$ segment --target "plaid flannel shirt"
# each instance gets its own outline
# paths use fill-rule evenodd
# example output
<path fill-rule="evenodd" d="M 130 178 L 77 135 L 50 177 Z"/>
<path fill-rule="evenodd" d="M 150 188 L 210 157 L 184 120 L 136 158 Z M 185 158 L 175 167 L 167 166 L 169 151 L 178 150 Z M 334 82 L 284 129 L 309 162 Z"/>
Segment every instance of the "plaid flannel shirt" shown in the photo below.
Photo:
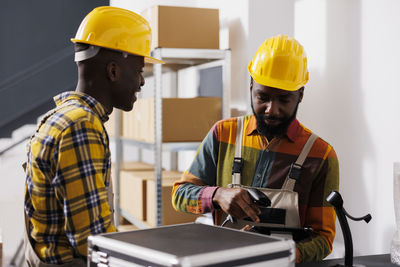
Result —
<path fill-rule="evenodd" d="M 66 92 L 54 97 L 56 104 L 59 109 L 44 121 L 28 143 L 27 150 L 28 157 L 26 169 L 25 202 L 25 211 L 29 221 L 29 237 L 35 251 L 42 260 L 47 263 L 60 264 L 70 261 L 74 258 L 87 256 L 87 237 L 92 234 L 116 231 L 112 223 L 112 213 L 107 201 L 107 192 L 110 180 L 110 173 L 111 161 L 108 136 L 103 124 L 108 118 L 103 106 L 91 96 L 77 92 Z"/>
<path fill-rule="evenodd" d="M 326 200 L 327 195 L 333 190 L 338 190 L 339 182 L 339 166 L 335 151 L 329 144 L 319 137 L 312 147 L 303 165 L 300 177 L 293 190 L 299 193 L 299 213 L 301 226 L 313 227 L 314 231 L 311 238 L 301 241 L 296 244 L 300 251 L 302 261 L 321 260 L 331 252 L 335 233 L 335 223 L 336 215 L 334 209 Z M 190 167 L 183 175 L 181 181 L 175 183 L 172 194 L 172 204 L 176 210 L 186 212 L 199 214 L 200 213 L 212 212 L 218 220 L 221 216 L 221 211 L 214 209 L 212 201 L 213 194 L 219 186 L 225 187 L 232 182 L 232 165 L 235 151 L 237 119 L 233 118 L 217 122 L 203 141 Z M 258 133 L 256 127 L 256 118 L 252 115 L 246 115 L 244 119 L 242 154 L 245 163 L 242 168 L 241 183 L 247 186 L 281 189 L 291 165 L 295 162 L 311 132 L 302 125 L 296 119 L 289 125 L 286 135 L 281 138 L 273 138 L 270 143 Z"/>

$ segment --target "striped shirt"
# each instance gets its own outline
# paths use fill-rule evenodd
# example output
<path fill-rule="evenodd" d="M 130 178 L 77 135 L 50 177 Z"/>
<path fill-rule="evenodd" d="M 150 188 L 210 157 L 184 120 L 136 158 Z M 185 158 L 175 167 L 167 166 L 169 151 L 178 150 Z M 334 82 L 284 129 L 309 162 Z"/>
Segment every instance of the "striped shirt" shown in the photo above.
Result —
<path fill-rule="evenodd" d="M 338 190 L 339 182 L 339 168 L 336 154 L 333 147 L 319 137 L 313 145 L 303 166 L 299 180 L 295 184 L 294 191 L 298 192 L 300 222 L 302 227 L 312 227 L 314 231 L 311 238 L 301 241 L 296 244 L 301 253 L 301 261 L 321 260 L 331 252 L 335 233 L 335 223 L 336 215 L 334 209 L 325 199 L 332 190 Z M 182 180 L 174 184 L 172 205 L 179 211 L 199 214 L 213 211 L 214 217 L 220 218 L 221 212 L 214 210 L 212 199 L 215 190 L 219 187 L 225 187 L 232 182 L 232 166 L 235 150 L 237 119 L 233 118 L 217 122 L 210 131 L 203 141 L 190 167 L 183 175 Z M 252 114 L 244 117 L 242 152 L 244 163 L 242 169 L 241 184 L 248 186 L 281 189 L 289 170 L 290 165 L 295 162 L 311 132 L 295 119 L 289 126 L 286 135 L 280 138 L 274 138 L 270 142 L 259 134 L 256 128 L 256 119 Z"/>
<path fill-rule="evenodd" d="M 29 237 L 35 251 L 42 260 L 47 263 L 59 264 L 67 262 L 80 257 L 84 259 L 87 255 L 87 237 L 92 234 L 116 231 L 111 221 L 112 215 L 107 200 L 107 192 L 110 180 L 110 173 L 111 161 L 108 136 L 103 124 L 108 118 L 103 106 L 91 96 L 77 92 L 66 92 L 54 97 L 58 109 L 41 123 L 37 131 L 32 137 L 27 146 L 27 153 L 28 157 L 26 169 L 25 202 L 25 211 L 29 221 Z"/>

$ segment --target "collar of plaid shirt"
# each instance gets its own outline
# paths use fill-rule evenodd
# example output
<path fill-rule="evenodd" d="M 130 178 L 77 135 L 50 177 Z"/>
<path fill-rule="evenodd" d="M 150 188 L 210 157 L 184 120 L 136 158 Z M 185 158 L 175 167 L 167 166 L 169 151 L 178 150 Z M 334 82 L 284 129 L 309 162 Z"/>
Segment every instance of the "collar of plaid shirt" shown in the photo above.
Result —
<path fill-rule="evenodd" d="M 59 106 L 63 104 L 68 101 L 75 100 L 82 101 L 86 103 L 99 117 L 102 121 L 103 123 L 107 121 L 109 118 L 102 104 L 96 100 L 96 99 L 89 95 L 81 92 L 71 91 L 67 91 L 69 92 L 64 92 L 58 95 L 53 98 L 57 106 Z"/>

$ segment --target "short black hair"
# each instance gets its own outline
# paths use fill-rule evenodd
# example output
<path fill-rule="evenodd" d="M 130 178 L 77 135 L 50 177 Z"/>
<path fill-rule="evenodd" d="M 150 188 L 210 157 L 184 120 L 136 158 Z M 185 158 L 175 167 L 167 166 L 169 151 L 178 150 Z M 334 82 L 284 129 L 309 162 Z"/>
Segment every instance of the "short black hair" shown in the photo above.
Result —
<path fill-rule="evenodd" d="M 74 51 L 76 52 L 83 51 L 89 48 L 90 46 L 89 44 L 81 43 L 74 43 Z"/>

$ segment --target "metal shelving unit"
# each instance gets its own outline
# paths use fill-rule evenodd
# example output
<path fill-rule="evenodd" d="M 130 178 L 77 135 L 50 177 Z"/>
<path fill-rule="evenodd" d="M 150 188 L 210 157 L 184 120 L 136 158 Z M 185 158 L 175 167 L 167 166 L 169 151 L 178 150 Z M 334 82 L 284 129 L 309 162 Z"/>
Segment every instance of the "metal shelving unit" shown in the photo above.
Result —
<path fill-rule="evenodd" d="M 201 143 L 199 142 L 169 142 L 167 143 L 163 143 L 161 144 L 162 148 L 162 151 L 175 152 L 189 150 L 197 150 L 197 149 Z M 156 145 L 153 143 L 142 142 L 134 140 L 128 138 L 124 138 L 122 137 L 121 139 L 123 143 L 129 144 L 135 146 L 139 148 L 151 150 L 155 149 Z"/>
<path fill-rule="evenodd" d="M 142 148 L 154 150 L 155 156 L 155 164 L 156 194 L 157 226 L 162 225 L 162 207 L 161 203 L 162 181 L 162 151 L 176 152 L 186 150 L 196 150 L 200 144 L 199 142 L 189 142 L 167 143 L 162 143 L 162 103 L 161 98 L 162 86 L 161 77 L 163 72 L 175 72 L 182 69 L 194 66 L 201 68 L 208 68 L 218 66 L 222 66 L 222 82 L 223 86 L 222 99 L 222 117 L 226 118 L 230 117 L 230 110 L 229 106 L 231 73 L 230 69 L 231 61 L 231 50 L 205 49 L 192 49 L 170 48 L 157 48 L 151 52 L 153 57 L 163 60 L 167 64 L 146 65 L 144 71 L 144 77 L 154 76 L 154 94 L 155 118 L 155 143 L 147 143 L 126 139 L 121 137 L 120 128 L 121 120 L 120 113 L 117 113 L 116 119 L 115 144 L 116 161 L 115 172 L 115 186 L 116 190 L 115 195 L 115 217 L 116 226 L 118 226 L 121 213 L 126 219 L 140 228 L 147 228 L 146 224 L 138 220 L 120 209 L 119 200 L 120 202 L 120 186 L 119 182 L 120 176 L 120 164 L 123 160 L 122 145 L 125 142 L 136 146 Z"/>

